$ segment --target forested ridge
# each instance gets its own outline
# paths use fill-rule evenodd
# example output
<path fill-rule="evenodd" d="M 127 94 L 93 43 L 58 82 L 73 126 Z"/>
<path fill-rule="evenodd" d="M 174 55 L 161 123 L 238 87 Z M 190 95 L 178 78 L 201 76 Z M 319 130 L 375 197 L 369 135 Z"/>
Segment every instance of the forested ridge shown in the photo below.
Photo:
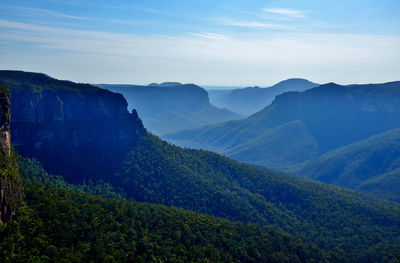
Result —
<path fill-rule="evenodd" d="M 343 147 L 331 151 L 319 157 L 294 166 L 290 168 L 291 172 L 322 182 L 354 189 L 364 192 L 373 194 L 379 197 L 394 201 L 400 202 L 400 129 L 398 128 L 371 137 L 365 140 Z"/>
<path fill-rule="evenodd" d="M 0 226 L 0 256 L 3 262 L 322 262 L 324 258 L 320 250 L 315 246 L 308 244 L 285 233 L 254 224 L 242 223 L 233 223 L 229 221 L 178 208 L 128 201 L 122 198 L 105 198 L 100 195 L 87 194 L 96 190 L 85 187 L 86 193 L 78 186 L 68 184 L 60 177 L 49 175 L 36 163 L 22 158 L 19 163 L 24 181 L 25 204 L 15 220 Z M 52 178 L 43 183 L 44 177 Z M 102 193 L 107 195 L 107 190 Z"/>
<path fill-rule="evenodd" d="M 252 222 L 273 227 L 290 233 L 305 240 L 313 240 L 324 252 L 328 258 L 346 262 L 367 261 L 374 255 L 384 259 L 384 255 L 399 255 L 400 242 L 400 209 L 399 205 L 356 192 L 294 177 L 284 173 L 240 163 L 214 153 L 200 150 L 185 149 L 169 144 L 148 133 L 130 154 L 117 175 L 115 181 L 129 196 L 137 200 L 177 206 L 203 213 L 226 218 L 235 221 Z"/>

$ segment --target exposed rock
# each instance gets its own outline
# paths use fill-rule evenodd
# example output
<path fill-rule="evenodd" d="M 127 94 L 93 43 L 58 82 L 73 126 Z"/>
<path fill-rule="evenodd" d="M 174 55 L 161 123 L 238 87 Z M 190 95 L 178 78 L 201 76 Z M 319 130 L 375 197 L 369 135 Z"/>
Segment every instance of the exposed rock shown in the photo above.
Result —
<path fill-rule="evenodd" d="M 122 95 L 118 94 L 89 85 L 57 80 L 41 74 L 13 71 L 0 71 L 0 82 L 9 85 L 12 93 L 12 118 L 11 133 L 13 137 L 13 143 L 21 155 L 28 157 L 35 157 L 40 161 L 48 172 L 62 175 L 69 181 L 79 181 L 85 178 L 104 178 L 112 175 L 127 153 L 145 132 L 141 121 L 135 111 L 129 113 L 127 109 L 127 103 Z"/>
<path fill-rule="evenodd" d="M 1 224 L 11 219 L 13 215 L 15 215 L 21 205 L 22 199 L 22 190 L 15 156 L 12 156 L 11 150 L 10 121 L 10 91 L 4 86 L 0 85 L 0 163 L 0 224 Z"/>

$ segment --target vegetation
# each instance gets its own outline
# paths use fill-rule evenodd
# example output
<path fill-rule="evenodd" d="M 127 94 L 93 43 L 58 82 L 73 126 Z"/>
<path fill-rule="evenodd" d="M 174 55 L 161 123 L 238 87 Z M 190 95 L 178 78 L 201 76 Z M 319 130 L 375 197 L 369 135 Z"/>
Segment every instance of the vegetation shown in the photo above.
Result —
<path fill-rule="evenodd" d="M 34 159 L 24 158 L 19 155 L 18 162 L 19 170 L 21 177 L 26 183 L 31 184 L 37 183 L 46 184 L 50 184 L 56 187 L 61 188 L 66 188 L 78 192 L 85 192 L 94 195 L 100 195 L 106 198 L 123 198 L 127 195 L 123 193 L 121 189 L 116 189 L 108 183 L 105 183 L 103 180 L 93 181 L 90 178 L 86 183 L 85 179 L 81 184 L 73 184 L 67 183 L 63 177 L 59 175 L 53 175 L 49 174 L 44 170 L 42 166 L 38 161 Z"/>
<path fill-rule="evenodd" d="M 176 206 L 215 216 L 222 217 L 235 221 L 252 222 L 273 227 L 290 233 L 304 240 L 311 240 L 323 249 L 329 261 L 348 262 L 367 261 L 372 258 L 391 259 L 400 251 L 400 206 L 355 192 L 296 178 L 286 174 L 239 163 L 213 153 L 199 150 L 183 149 L 169 144 L 151 135 L 147 135 L 129 155 L 116 179 L 121 187 L 132 197 L 137 200 Z"/>
<path fill-rule="evenodd" d="M 13 125 L 25 156 L 37 156 L 46 167 L 57 168 L 64 177 L 48 175 L 35 160 L 19 159 L 21 173 L 25 181 L 26 204 L 17 218 L 0 227 L 0 256 L 10 262 L 155 262 L 244 261 L 244 262 L 395 262 L 400 259 L 400 205 L 375 198 L 361 193 L 303 179 L 261 167 L 239 163 L 212 152 L 175 147 L 146 132 L 137 116 L 128 113 L 122 97 L 104 91 L 105 98 L 91 97 L 85 92 L 76 92 L 66 87 L 58 89 L 56 79 L 53 85 L 42 87 L 37 82 L 29 84 L 30 72 L 13 90 L 21 96 L 15 96 L 13 116 L 18 113 Z M 317 149 L 319 153 L 346 142 L 377 132 L 383 120 L 387 129 L 398 124 L 397 84 L 382 85 L 391 90 L 383 95 L 380 88 L 366 86 L 365 90 L 329 84 L 303 93 L 283 94 L 269 107 L 243 121 L 220 124 L 221 129 L 210 129 L 209 139 L 218 145 L 227 145 L 236 140 L 236 147 L 250 137 L 262 138 L 265 143 L 272 138 L 280 143 L 267 149 L 282 150 L 283 153 L 301 141 L 302 148 L 308 151 Z M 333 129 L 339 117 L 346 117 L 343 123 L 361 124 L 358 130 L 349 125 Z M 345 116 L 343 112 L 350 111 L 343 106 L 354 105 L 357 115 Z M 330 142 L 331 134 L 344 132 L 345 136 Z M 39 95 L 33 92 L 34 83 L 43 89 Z M 25 95 L 18 93 L 18 88 L 28 89 Z M 49 77 L 35 75 L 53 84 Z M 308 102 L 321 99 L 320 104 L 314 105 Z M 86 182 L 77 186 L 70 183 L 73 181 Z M 377 125 L 366 132 L 371 122 Z M 157 203 L 160 205 L 139 203 L 137 201 Z M 317 123 L 328 124 L 319 129 Z M 18 77 L 23 73 L 9 73 Z M 268 131 L 268 136 L 257 136 Z M 289 138 L 289 143 L 284 144 L 285 138 Z M 115 175 L 109 171 L 119 170 Z M 390 178 L 395 174 L 385 174 Z"/>
<path fill-rule="evenodd" d="M 17 156 L 14 150 L 10 144 L 10 120 L 11 122 L 10 113 L 10 92 L 8 88 L 0 84 L 0 224 L 11 219 L 18 210 L 22 201 L 22 194 L 20 178 L 17 163 Z"/>
<path fill-rule="evenodd" d="M 39 183 L 37 179 L 46 180 L 42 175 L 49 176 L 34 162 L 22 158 L 20 165 L 25 177 L 25 205 L 16 219 L 0 227 L 0 257 L 3 262 L 201 262 L 323 262 L 323 255 L 318 249 L 288 235 L 268 228 L 246 223 L 235 223 L 177 208 L 141 203 L 119 199 L 96 196 L 76 190 L 76 186 L 65 184 L 60 177 L 51 176 L 47 183 Z M 28 176 L 32 173 L 33 177 Z"/>
<path fill-rule="evenodd" d="M 307 177 L 316 180 L 326 183 L 342 186 L 374 194 L 380 197 L 400 202 L 400 129 L 395 129 L 390 131 L 371 137 L 366 140 L 333 150 L 319 157 L 296 166 L 292 167 L 291 171 Z"/>
<path fill-rule="evenodd" d="M 2 148 L 0 150 L 0 214 L 0 224 L 7 221 L 12 218 L 19 209 L 21 205 L 23 196 L 21 188 L 21 180 L 18 169 L 17 160 L 17 156 L 14 150 L 12 150 L 10 155 L 8 151 Z"/>
<path fill-rule="evenodd" d="M 86 93 L 98 93 L 102 91 L 95 87 L 87 84 L 80 84 L 69 81 L 65 81 L 59 80 L 52 78 L 45 74 L 39 73 L 35 73 L 19 71 L 4 70 L 0 70 L 0 83 L 16 91 L 23 91 L 29 88 L 36 93 L 42 93 L 47 90 L 47 91 L 66 92 L 79 94 Z"/>

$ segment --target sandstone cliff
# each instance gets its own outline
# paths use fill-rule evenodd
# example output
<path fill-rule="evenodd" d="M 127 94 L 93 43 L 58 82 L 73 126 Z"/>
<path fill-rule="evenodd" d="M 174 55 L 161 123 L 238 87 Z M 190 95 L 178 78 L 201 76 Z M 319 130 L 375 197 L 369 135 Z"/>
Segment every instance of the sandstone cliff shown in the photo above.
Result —
<path fill-rule="evenodd" d="M 0 85 L 0 158 L 0 224 L 9 220 L 16 213 L 22 202 L 22 190 L 15 156 L 11 151 L 10 128 L 10 91 L 4 86 Z"/>
<path fill-rule="evenodd" d="M 85 179 L 96 179 L 105 178 L 112 175 L 127 153 L 145 132 L 142 123 L 134 109 L 130 114 L 127 109 L 127 103 L 121 94 L 114 93 L 86 84 L 79 84 L 68 81 L 62 81 L 51 78 L 43 74 L 14 71 L 0 71 L 0 83 L 9 86 L 12 93 L 12 119 L 11 132 L 14 144 L 20 154 L 27 157 L 36 157 L 50 173 L 63 175 L 67 180 L 76 182 Z"/>

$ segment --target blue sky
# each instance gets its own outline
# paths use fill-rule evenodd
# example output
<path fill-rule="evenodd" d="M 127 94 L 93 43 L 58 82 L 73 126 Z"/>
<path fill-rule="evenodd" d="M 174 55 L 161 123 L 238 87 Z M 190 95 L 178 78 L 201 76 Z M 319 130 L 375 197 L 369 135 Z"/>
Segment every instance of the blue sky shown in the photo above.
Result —
<path fill-rule="evenodd" d="M 257 0 L 237 1 L 214 0 L 184 1 L 148 1 L 89 1 L 81 0 L 15 1 L 1 0 L 0 5 L 0 68 L 25 70 L 46 73 L 60 79 L 68 79 L 79 82 L 104 83 L 129 83 L 144 84 L 152 82 L 175 81 L 205 85 L 240 86 L 267 86 L 289 77 L 302 77 L 317 82 L 359 83 L 382 82 L 400 79 L 400 1 L 396 0 L 280 1 L 261 1 Z"/>

